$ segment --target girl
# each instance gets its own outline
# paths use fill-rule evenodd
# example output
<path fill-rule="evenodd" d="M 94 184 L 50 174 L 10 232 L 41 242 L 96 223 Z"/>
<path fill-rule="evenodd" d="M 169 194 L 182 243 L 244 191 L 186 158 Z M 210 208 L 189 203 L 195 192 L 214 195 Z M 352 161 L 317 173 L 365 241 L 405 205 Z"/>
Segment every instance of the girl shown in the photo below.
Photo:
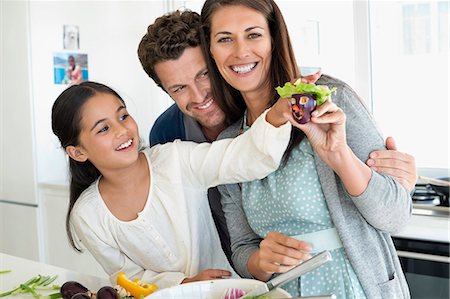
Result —
<path fill-rule="evenodd" d="M 262 180 L 220 187 L 223 197 L 222 201 L 230 234 L 234 265 L 241 275 L 267 281 L 274 273 L 285 272 L 318 251 L 328 249 L 333 256 L 333 261 L 287 285 L 286 289 L 295 297 L 334 294 L 339 298 L 409 298 L 409 291 L 390 234 L 401 229 L 410 217 L 411 201 L 408 193 L 396 180 L 372 171 L 363 162 L 372 150 L 383 148 L 383 139 L 377 130 L 372 118 L 352 89 L 342 82 L 324 74 L 317 83 L 338 88 L 333 100 L 344 112 L 317 118 L 314 113 L 311 121 L 293 132 L 291 141 L 285 154 L 283 166 Z M 206 0 L 202 10 L 202 41 L 212 83 L 213 96 L 227 115 L 229 122 L 236 122 L 223 133 L 221 137 L 234 137 L 251 126 L 263 111 L 274 104 L 277 98 L 275 87 L 297 78 L 299 74 L 285 23 L 276 3 L 271 0 Z"/>
<path fill-rule="evenodd" d="M 218 278 L 235 275 L 224 254 L 208 206 L 207 189 L 218 184 L 251 180 L 264 177 L 277 168 L 289 140 L 291 125 L 285 124 L 288 120 L 293 122 L 288 101 L 282 100 L 256 122 L 254 128 L 240 138 L 224 140 L 212 143 L 197 144 L 190 142 L 176 142 L 139 150 L 139 137 L 137 125 L 128 113 L 124 102 L 115 91 L 104 85 L 93 82 L 85 82 L 68 88 L 57 98 L 52 109 L 52 128 L 69 157 L 71 178 L 70 189 L 70 202 L 66 223 L 67 232 L 73 248 L 80 241 L 99 262 L 114 283 L 118 272 L 123 271 L 130 277 L 152 282 L 161 288 L 192 281 Z"/>

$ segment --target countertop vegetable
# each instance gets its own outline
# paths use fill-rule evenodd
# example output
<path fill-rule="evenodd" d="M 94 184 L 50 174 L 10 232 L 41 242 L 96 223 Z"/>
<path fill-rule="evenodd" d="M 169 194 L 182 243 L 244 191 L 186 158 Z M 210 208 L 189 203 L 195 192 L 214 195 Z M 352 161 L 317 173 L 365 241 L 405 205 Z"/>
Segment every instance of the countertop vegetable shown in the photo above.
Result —
<path fill-rule="evenodd" d="M 131 295 L 137 299 L 143 298 L 144 297 L 150 294 L 159 288 L 155 285 L 150 283 L 144 283 L 137 279 L 132 281 L 127 278 L 125 273 L 120 271 L 117 277 L 117 284 L 121 286 L 131 293 Z"/>
<path fill-rule="evenodd" d="M 61 285 L 67 281 L 77 281 L 87 286 L 92 289 L 97 290 L 103 286 L 110 285 L 110 280 L 106 277 L 99 277 L 88 275 L 58 267 L 6 254 L 0 252 L 0 271 L 5 272 L 6 273 L 0 274 L 0 293 L 5 293 L 13 290 L 22 285 L 30 285 L 33 277 L 35 284 L 37 275 L 40 274 L 41 283 L 43 283 L 43 279 L 46 275 L 51 278 L 56 277 L 54 281 L 49 283 L 46 287 L 54 285 Z M 21 292 L 15 295 L 0 297 L 2 299 L 34 299 L 32 292 Z M 45 297 L 57 292 L 57 290 L 47 290 L 43 289 L 39 286 L 35 286 L 35 292 L 43 296 L 39 297 L 42 299 L 52 297 Z"/>
<path fill-rule="evenodd" d="M 6 292 L 0 293 L 0 297 L 5 297 L 11 295 L 17 295 L 23 293 L 31 293 L 34 298 L 48 299 L 52 299 L 61 298 L 61 294 L 59 292 L 60 286 L 51 284 L 57 279 L 57 275 L 53 276 L 43 276 L 39 274 L 31 278 L 25 282 L 21 283 L 12 289 Z M 52 294 L 46 295 L 41 294 L 38 292 L 43 290 L 57 290 L 57 292 Z M 9 273 L 13 271 L 7 271 L 9 272 L 2 271 L 2 273 Z"/>

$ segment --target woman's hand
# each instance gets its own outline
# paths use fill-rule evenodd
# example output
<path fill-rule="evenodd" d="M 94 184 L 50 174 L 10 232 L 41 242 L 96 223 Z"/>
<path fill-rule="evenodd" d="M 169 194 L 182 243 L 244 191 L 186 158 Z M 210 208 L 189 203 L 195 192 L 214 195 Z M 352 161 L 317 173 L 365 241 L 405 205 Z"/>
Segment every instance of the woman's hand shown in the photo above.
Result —
<path fill-rule="evenodd" d="M 346 117 L 342 110 L 329 100 L 319 106 L 312 114 L 311 121 L 299 127 L 306 135 L 314 149 L 323 161 L 331 168 L 335 171 L 342 181 L 348 193 L 353 196 L 360 196 L 366 189 L 371 177 L 371 172 L 370 168 L 358 159 L 347 144 L 345 127 Z"/>
<path fill-rule="evenodd" d="M 348 150 L 346 139 L 345 125 L 346 117 L 343 111 L 335 104 L 329 100 L 318 106 L 312 114 L 311 121 L 303 125 L 297 125 L 305 134 L 313 147 L 319 155 L 329 166 L 333 168 L 334 160 L 338 158 L 341 153 Z"/>
<path fill-rule="evenodd" d="M 260 280 L 267 281 L 271 277 L 273 273 L 282 273 L 286 272 L 302 262 L 311 258 L 309 253 L 311 250 L 311 246 L 304 242 L 287 236 L 277 232 L 268 232 L 268 234 L 265 239 L 261 241 L 259 249 L 250 256 L 248 264 L 250 273 L 256 278 Z"/>
<path fill-rule="evenodd" d="M 186 283 L 198 281 L 209 280 L 221 279 L 226 277 L 230 277 L 231 276 L 231 272 L 224 270 L 212 269 L 208 269 L 198 273 L 196 276 L 190 278 L 186 278 L 180 283 Z"/>

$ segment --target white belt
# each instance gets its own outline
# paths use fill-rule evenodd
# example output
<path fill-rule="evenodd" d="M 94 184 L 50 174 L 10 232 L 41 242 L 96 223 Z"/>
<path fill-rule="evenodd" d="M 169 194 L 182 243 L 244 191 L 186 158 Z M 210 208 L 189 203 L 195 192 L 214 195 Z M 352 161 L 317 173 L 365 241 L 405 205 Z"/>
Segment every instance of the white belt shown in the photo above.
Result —
<path fill-rule="evenodd" d="M 311 253 L 316 253 L 320 252 L 324 250 L 330 250 L 337 249 L 343 247 L 342 243 L 337 232 L 335 228 L 327 229 L 311 233 L 304 234 L 292 236 L 291 237 L 301 241 L 303 241 L 311 245 L 312 249 Z"/>

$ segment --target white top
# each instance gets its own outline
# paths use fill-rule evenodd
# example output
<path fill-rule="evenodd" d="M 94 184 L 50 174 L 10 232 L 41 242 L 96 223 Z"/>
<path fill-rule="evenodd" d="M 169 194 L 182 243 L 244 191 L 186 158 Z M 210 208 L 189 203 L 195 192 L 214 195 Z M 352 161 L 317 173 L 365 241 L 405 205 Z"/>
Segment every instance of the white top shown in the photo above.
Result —
<path fill-rule="evenodd" d="M 265 121 L 266 112 L 256 120 L 251 129 L 235 139 L 226 139 L 210 143 L 176 142 L 157 145 L 144 151 L 149 166 L 151 179 L 149 194 L 145 206 L 136 219 L 129 221 L 121 221 L 110 212 L 101 197 L 98 187 L 99 179 L 81 194 L 72 210 L 71 223 L 79 240 L 102 266 L 110 278 L 111 282 L 115 283 L 117 273 L 122 270 L 131 278 L 139 278 L 145 282 L 151 282 L 163 288 L 179 284 L 184 278 L 193 276 L 204 269 L 227 269 L 237 276 L 230 266 L 222 249 L 209 207 L 207 196 L 207 188 L 218 185 L 260 179 L 266 176 L 277 168 L 290 138 L 291 124 L 285 124 L 277 129 Z"/>

